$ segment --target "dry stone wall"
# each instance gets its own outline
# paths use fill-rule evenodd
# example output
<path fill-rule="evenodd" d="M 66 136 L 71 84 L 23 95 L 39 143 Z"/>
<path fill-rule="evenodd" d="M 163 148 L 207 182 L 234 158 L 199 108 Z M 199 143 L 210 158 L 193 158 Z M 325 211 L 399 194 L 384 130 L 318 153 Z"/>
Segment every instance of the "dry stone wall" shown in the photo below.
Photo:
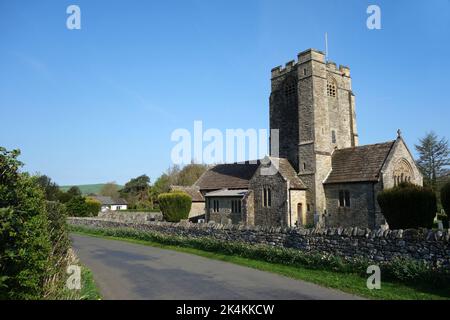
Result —
<path fill-rule="evenodd" d="M 96 218 L 68 218 L 68 224 L 96 228 L 131 228 L 136 230 L 157 232 L 170 235 L 193 237 L 210 237 L 225 241 L 236 241 L 254 244 L 262 244 L 297 249 L 310 252 L 329 253 L 350 258 L 363 257 L 376 262 L 389 261 L 396 257 L 405 257 L 426 262 L 437 267 L 450 268 L 450 248 L 449 244 L 450 230 L 439 231 L 422 229 L 418 230 L 372 230 L 360 228 L 350 228 L 302 229 L 253 227 L 238 225 L 205 224 L 156 222 L 146 222 L 140 223 L 116 221 Z"/>

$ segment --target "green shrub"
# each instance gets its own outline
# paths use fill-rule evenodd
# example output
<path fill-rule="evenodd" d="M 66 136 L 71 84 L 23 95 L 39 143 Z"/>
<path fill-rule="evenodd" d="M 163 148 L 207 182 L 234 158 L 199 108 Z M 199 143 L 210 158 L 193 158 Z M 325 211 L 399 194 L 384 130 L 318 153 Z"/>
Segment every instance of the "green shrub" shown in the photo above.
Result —
<path fill-rule="evenodd" d="M 50 233 L 50 239 L 52 246 L 52 252 L 55 257 L 59 257 L 64 256 L 67 252 L 70 245 L 70 242 L 68 234 L 68 228 L 66 220 L 67 216 L 66 207 L 62 204 L 58 202 L 48 201 L 46 206 L 47 212 L 48 222 L 48 226 Z"/>
<path fill-rule="evenodd" d="M 45 207 L 45 200 L 43 192 L 37 184 L 35 179 L 26 174 L 18 174 L 20 163 L 15 159 L 20 153 L 12 154 L 0 147 L 0 172 L 5 173 L 0 176 L 0 204 L 4 207 L 0 209 L 0 300 L 7 299 L 39 299 L 44 294 L 44 286 L 48 272 L 52 266 L 49 259 L 51 252 L 51 244 Z"/>
<path fill-rule="evenodd" d="M 443 226 L 443 228 L 448 229 L 449 227 L 449 217 L 445 214 L 438 214 L 437 217 L 437 219 L 441 221 Z"/>
<path fill-rule="evenodd" d="M 440 198 L 442 206 L 447 216 L 450 216 L 450 182 L 448 182 L 441 188 L 440 193 Z"/>
<path fill-rule="evenodd" d="M 192 203 L 191 197 L 187 194 L 183 192 L 172 192 L 170 193 L 163 193 L 158 196 L 158 202 L 162 213 L 165 220 L 171 222 L 178 222 L 183 219 L 187 219 L 188 218 Z"/>
<path fill-rule="evenodd" d="M 101 202 L 95 199 L 89 197 L 85 199 L 86 204 L 87 216 L 98 216 L 99 211 L 100 212 L 102 204 L 101 203 Z"/>
<path fill-rule="evenodd" d="M 384 190 L 378 194 L 377 199 L 383 214 L 387 221 L 391 229 L 402 229 L 417 228 L 421 227 L 430 228 L 433 226 L 433 222 L 437 209 L 437 202 L 435 193 L 431 190 L 423 187 L 407 183 L 403 183 L 393 188 Z"/>
<path fill-rule="evenodd" d="M 81 217 L 88 217 L 97 216 L 101 209 L 101 204 L 98 200 L 91 198 L 86 198 L 82 196 L 74 196 L 66 205 L 67 211 L 70 216 Z"/>

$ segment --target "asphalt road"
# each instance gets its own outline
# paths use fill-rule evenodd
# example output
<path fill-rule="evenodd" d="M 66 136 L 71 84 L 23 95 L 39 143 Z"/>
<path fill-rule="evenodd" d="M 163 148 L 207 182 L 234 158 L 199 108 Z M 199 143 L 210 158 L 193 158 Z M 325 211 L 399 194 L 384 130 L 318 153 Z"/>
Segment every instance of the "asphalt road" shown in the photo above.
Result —
<path fill-rule="evenodd" d="M 82 263 L 89 267 L 104 299 L 166 299 L 181 300 L 252 299 L 257 300 L 272 299 L 358 299 L 358 297 L 309 283 L 292 279 L 279 275 L 220 261 L 184 253 L 125 242 L 78 235 L 71 235 L 73 246 Z"/>

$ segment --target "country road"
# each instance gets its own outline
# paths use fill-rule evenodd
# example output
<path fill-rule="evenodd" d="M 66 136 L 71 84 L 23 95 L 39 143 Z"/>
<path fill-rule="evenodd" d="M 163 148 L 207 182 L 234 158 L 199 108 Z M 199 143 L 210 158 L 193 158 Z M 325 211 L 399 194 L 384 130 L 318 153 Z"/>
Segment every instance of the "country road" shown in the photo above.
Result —
<path fill-rule="evenodd" d="M 199 299 L 206 300 L 229 299 L 358 299 L 358 297 L 309 283 L 292 279 L 279 275 L 216 260 L 209 259 L 195 255 L 119 241 L 76 235 L 71 235 L 74 250 L 80 259 L 93 273 L 96 282 L 104 299 L 166 299 L 183 300 Z"/>

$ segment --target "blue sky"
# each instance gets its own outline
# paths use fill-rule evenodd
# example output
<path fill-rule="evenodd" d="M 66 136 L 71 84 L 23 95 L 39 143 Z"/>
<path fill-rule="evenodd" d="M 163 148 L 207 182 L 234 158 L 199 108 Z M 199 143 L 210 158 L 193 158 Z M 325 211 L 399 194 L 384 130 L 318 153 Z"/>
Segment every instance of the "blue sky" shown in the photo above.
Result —
<path fill-rule="evenodd" d="M 411 148 L 427 131 L 434 130 L 438 135 L 450 138 L 450 85 L 450 0 L 422 1 L 318 1 L 230 0 L 108 1 L 92 0 L 70 1 L 10 1 L 0 0 L 0 145 L 11 149 L 20 147 L 27 171 L 45 173 L 62 185 L 115 181 L 122 183 L 145 172 L 154 181 L 171 163 L 170 152 L 175 143 L 170 140 L 171 132 L 178 128 L 192 129 L 194 120 L 202 120 L 204 128 L 268 128 L 268 104 L 271 68 L 296 58 L 297 53 L 311 47 L 324 50 L 324 32 L 329 34 L 329 58 L 337 63 L 350 66 L 356 98 L 358 128 L 361 145 L 394 139 L 398 128 L 402 129 L 405 139 Z M 366 9 L 370 3 L 381 7 L 382 30 L 366 29 Z M 81 30 L 67 30 L 66 25 L 66 9 L 71 3 L 81 7 Z"/>

